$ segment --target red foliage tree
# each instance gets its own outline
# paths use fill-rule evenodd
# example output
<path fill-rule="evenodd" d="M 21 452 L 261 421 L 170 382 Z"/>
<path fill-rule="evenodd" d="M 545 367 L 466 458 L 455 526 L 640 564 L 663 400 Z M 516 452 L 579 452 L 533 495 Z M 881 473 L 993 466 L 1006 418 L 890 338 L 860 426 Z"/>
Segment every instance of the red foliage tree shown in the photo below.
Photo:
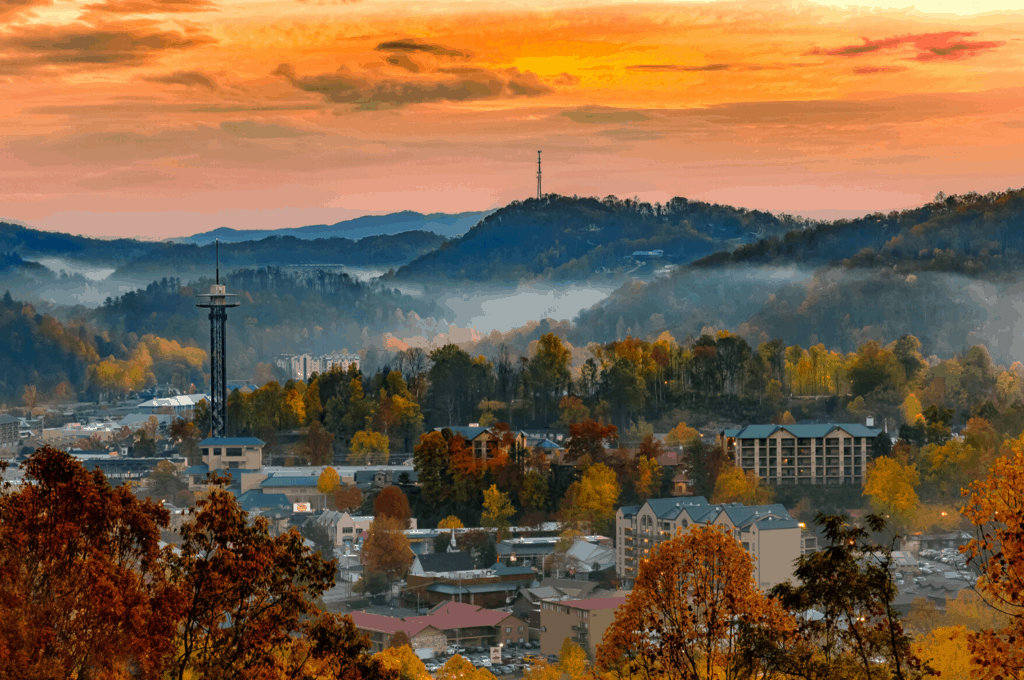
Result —
<path fill-rule="evenodd" d="M 400 521 L 408 525 L 408 521 L 411 517 L 411 511 L 407 497 L 398 487 L 393 485 L 386 487 L 378 493 L 374 501 L 374 512 L 376 517 L 389 517 Z"/>

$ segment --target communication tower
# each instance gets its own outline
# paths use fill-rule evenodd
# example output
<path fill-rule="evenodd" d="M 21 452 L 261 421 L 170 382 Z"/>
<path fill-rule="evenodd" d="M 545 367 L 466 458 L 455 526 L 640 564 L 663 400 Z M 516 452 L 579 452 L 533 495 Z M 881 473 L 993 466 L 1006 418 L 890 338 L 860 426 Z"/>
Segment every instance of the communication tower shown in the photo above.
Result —
<path fill-rule="evenodd" d="M 227 437 L 226 386 L 226 355 L 225 348 L 227 308 L 239 306 L 238 295 L 226 293 L 226 286 L 219 284 L 219 239 L 215 244 L 216 260 L 216 274 L 215 285 L 211 286 L 209 293 L 197 295 L 196 307 L 209 308 L 209 317 L 211 324 L 211 352 L 210 356 L 211 374 L 211 402 L 210 406 L 212 431 L 211 436 L 217 438 Z"/>
<path fill-rule="evenodd" d="M 537 182 L 537 198 L 539 201 L 542 197 L 541 176 L 542 178 L 541 169 L 541 150 L 538 150 L 538 159 Z"/>

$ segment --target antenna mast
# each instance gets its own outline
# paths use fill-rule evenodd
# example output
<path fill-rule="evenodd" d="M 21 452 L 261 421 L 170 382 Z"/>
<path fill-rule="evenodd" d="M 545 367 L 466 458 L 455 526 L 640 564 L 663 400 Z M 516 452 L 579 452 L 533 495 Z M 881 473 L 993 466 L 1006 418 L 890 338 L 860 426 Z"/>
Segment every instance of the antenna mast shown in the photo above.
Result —
<path fill-rule="evenodd" d="M 539 201 L 542 197 L 542 191 L 541 180 L 542 176 L 541 169 L 541 150 L 538 150 L 538 159 L 537 182 L 537 198 Z"/>
<path fill-rule="evenodd" d="M 216 284 L 219 285 L 219 239 L 215 239 L 215 250 L 216 272 Z"/>

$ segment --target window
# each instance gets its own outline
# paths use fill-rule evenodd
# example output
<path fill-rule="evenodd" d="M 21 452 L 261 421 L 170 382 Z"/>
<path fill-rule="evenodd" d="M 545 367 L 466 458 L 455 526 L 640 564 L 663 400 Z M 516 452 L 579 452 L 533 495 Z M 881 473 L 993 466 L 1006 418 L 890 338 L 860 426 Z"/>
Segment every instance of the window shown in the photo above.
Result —
<path fill-rule="evenodd" d="M 231 456 L 242 456 L 242 447 L 230 447 L 226 449 L 226 455 Z"/>
<path fill-rule="evenodd" d="M 213 449 L 213 455 L 221 455 L 221 448 L 218 447 Z"/>
<path fill-rule="evenodd" d="M 511 627 L 506 627 L 505 629 L 505 633 L 511 633 Z"/>
<path fill-rule="evenodd" d="M 524 630 L 524 626 L 519 626 L 518 628 L 518 632 L 523 632 Z M 520 640 L 521 642 L 521 637 Z"/>
<path fill-rule="evenodd" d="M 349 534 L 353 533 L 353 527 L 343 527 L 342 529 L 342 533 L 345 534 Z"/>

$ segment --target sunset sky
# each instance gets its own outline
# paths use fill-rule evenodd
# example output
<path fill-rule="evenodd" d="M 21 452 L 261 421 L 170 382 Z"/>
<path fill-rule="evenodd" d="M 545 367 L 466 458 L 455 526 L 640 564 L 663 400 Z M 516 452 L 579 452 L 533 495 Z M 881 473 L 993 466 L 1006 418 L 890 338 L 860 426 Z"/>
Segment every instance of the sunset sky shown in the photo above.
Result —
<path fill-rule="evenodd" d="M 217 228 L 283 228 L 403 210 L 455 212 L 493 208 L 535 194 L 536 150 L 544 149 L 544 191 L 662 201 L 677 196 L 821 218 L 906 208 L 945 193 L 986 192 L 1024 185 L 1024 12 L 1009 2 L 926 1 L 911 7 L 835 7 L 811 3 L 735 2 L 388 1 L 382 0 L 0 0 L 0 217 L 51 230 L 106 236 L 171 237 Z"/>

